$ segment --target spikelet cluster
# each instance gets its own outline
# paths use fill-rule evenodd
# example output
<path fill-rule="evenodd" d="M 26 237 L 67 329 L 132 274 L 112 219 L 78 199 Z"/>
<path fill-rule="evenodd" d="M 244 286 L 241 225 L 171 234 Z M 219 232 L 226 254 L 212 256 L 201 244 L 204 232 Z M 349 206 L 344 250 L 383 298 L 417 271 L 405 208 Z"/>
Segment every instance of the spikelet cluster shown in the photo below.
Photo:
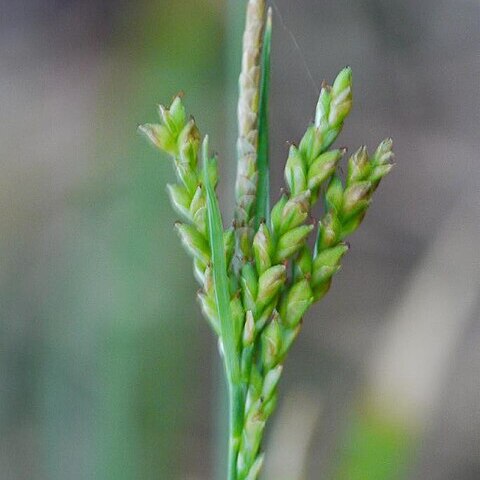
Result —
<path fill-rule="evenodd" d="M 253 236 L 253 219 L 256 197 L 258 178 L 257 160 L 258 140 L 259 91 L 261 74 L 260 61 L 262 50 L 262 41 L 266 16 L 265 11 L 265 0 L 252 0 L 248 2 L 246 22 L 243 41 L 242 67 L 239 80 L 239 97 L 237 113 L 238 117 L 238 131 L 237 150 L 238 158 L 235 191 L 236 199 L 235 220 L 237 240 L 236 254 L 241 259 L 249 257 L 251 250 L 251 240 Z"/>
<path fill-rule="evenodd" d="M 345 179 L 340 178 L 339 165 L 346 154 L 346 149 L 332 147 L 352 107 L 352 73 L 348 67 L 340 72 L 331 86 L 324 84 L 320 94 L 313 123 L 309 125 L 299 143 L 290 147 L 285 167 L 285 189 L 274 205 L 268 222 L 264 221 L 255 229 L 254 208 L 256 198 L 260 59 L 265 18 L 265 0 L 249 0 L 240 83 L 238 157 L 234 227 L 224 230 L 222 240 L 229 286 L 231 320 L 235 334 L 234 354 L 239 365 L 240 377 L 236 400 L 240 402 L 235 427 L 231 432 L 230 445 L 233 467 L 228 480 L 256 480 L 263 464 L 261 444 L 266 423 L 276 406 L 278 387 L 285 358 L 301 328 L 303 317 L 312 304 L 322 299 L 328 291 L 349 247 L 346 240 L 361 224 L 382 178 L 392 170 L 392 140 L 384 140 L 371 156 L 363 146 L 348 159 Z M 178 182 L 168 186 L 171 203 L 183 220 L 175 225 L 184 246 L 193 258 L 195 275 L 201 286 L 198 296 L 203 311 L 223 347 L 221 321 L 216 295 L 208 227 L 208 208 L 205 180 L 215 187 L 218 181 L 217 159 L 206 154 L 202 156 L 207 168 L 199 168 L 201 136 L 194 120 L 187 118 L 182 100 L 177 96 L 169 108 L 160 107 L 160 123 L 143 125 L 140 129 L 155 146 L 172 157 Z M 321 200 L 324 212 L 316 223 L 312 218 L 312 208 Z"/>

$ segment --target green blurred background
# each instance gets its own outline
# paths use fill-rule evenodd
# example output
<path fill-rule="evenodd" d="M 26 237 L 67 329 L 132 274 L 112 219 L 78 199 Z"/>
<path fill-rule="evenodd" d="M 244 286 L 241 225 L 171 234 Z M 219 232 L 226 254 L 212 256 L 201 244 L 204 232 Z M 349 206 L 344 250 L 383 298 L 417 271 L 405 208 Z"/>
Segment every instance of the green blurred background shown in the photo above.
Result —
<path fill-rule="evenodd" d="M 220 155 L 222 207 L 230 217 L 234 174 L 235 107 L 244 0 L 143 0 L 136 2 L 101 0 L 3 0 L 0 24 L 0 100 L 3 117 L 0 129 L 0 478 L 6 480 L 223 479 L 224 390 L 215 342 L 196 305 L 191 264 L 173 232 L 174 217 L 164 186 L 174 176 L 170 164 L 137 135 L 136 124 L 156 120 L 156 103 L 167 103 L 181 90 L 187 106 Z M 478 158 L 480 4 L 475 0 L 324 0 L 275 0 L 271 112 L 273 195 L 278 196 L 288 141 L 297 141 L 312 117 L 318 85 L 348 63 L 354 70 L 356 105 L 340 142 L 354 148 L 366 141 L 371 149 L 388 134 L 396 141 L 397 168 L 385 182 L 328 298 L 309 315 L 303 333 L 287 364 L 280 405 L 268 434 L 266 480 L 335 479 L 339 480 L 480 479 L 480 349 L 479 179 Z"/>

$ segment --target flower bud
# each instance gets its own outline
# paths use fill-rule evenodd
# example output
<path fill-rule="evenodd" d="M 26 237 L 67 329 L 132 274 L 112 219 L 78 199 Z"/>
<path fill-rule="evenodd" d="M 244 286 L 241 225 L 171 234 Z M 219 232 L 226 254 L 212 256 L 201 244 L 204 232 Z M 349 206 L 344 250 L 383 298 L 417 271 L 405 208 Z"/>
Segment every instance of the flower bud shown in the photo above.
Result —
<path fill-rule="evenodd" d="M 295 196 L 306 190 L 307 185 L 306 172 L 304 161 L 298 149 L 293 144 L 290 149 L 290 150 L 285 169 L 285 179 L 292 196 Z"/>
<path fill-rule="evenodd" d="M 252 251 L 251 253 L 252 245 L 251 239 L 252 229 L 248 225 L 236 226 L 236 238 L 238 262 L 242 263 L 250 260 L 252 256 Z"/>
<path fill-rule="evenodd" d="M 249 385 L 248 389 L 246 402 L 245 409 L 246 412 L 251 411 L 253 406 L 260 398 L 263 386 L 263 378 L 260 372 L 255 364 L 252 364 L 250 372 Z"/>
<path fill-rule="evenodd" d="M 324 218 L 318 225 L 317 250 L 322 250 L 326 248 L 334 245 L 338 240 L 342 234 L 342 225 L 339 220 L 338 217 L 330 212 Z"/>
<path fill-rule="evenodd" d="M 278 233 L 281 235 L 301 225 L 307 219 L 309 211 L 311 192 L 307 190 L 290 199 L 284 206 L 281 223 Z"/>
<path fill-rule="evenodd" d="M 380 165 L 387 164 L 393 160 L 394 154 L 392 150 L 393 144 L 393 139 L 389 138 L 382 141 L 375 152 L 372 160 L 375 165 Z"/>
<path fill-rule="evenodd" d="M 271 267 L 272 242 L 271 238 L 270 233 L 267 226 L 263 223 L 261 223 L 253 241 L 253 247 L 255 259 L 255 262 L 258 274 L 260 275 L 266 271 L 267 269 Z"/>
<path fill-rule="evenodd" d="M 179 154 L 178 163 L 180 163 L 194 171 L 197 169 L 198 161 L 199 145 L 199 141 L 197 138 L 194 142 L 189 136 L 188 140 L 181 144 L 181 140 L 178 141 L 178 150 Z"/>
<path fill-rule="evenodd" d="M 186 115 L 184 107 L 181 101 L 180 97 L 177 96 L 172 103 L 169 109 L 162 105 L 158 105 L 159 115 L 163 123 L 169 130 L 174 136 L 178 136 L 179 133 L 185 124 L 186 119 Z"/>
<path fill-rule="evenodd" d="M 168 193 L 172 204 L 175 210 L 186 219 L 191 220 L 190 208 L 191 198 L 186 189 L 183 185 L 175 184 L 168 184 L 167 187 Z"/>
<path fill-rule="evenodd" d="M 180 97 L 176 96 L 171 105 L 169 111 L 170 120 L 175 126 L 179 132 L 186 122 L 186 114 L 185 109 Z"/>
<path fill-rule="evenodd" d="M 299 145 L 299 150 L 302 157 L 306 163 L 308 168 L 310 166 L 314 159 L 320 155 L 322 147 L 323 141 L 322 136 L 323 138 L 322 132 L 312 124 L 307 130 Z"/>
<path fill-rule="evenodd" d="M 282 350 L 282 328 L 278 320 L 278 313 L 269 324 L 265 328 L 262 334 L 262 357 L 263 363 L 266 369 L 273 369 L 279 360 Z"/>
<path fill-rule="evenodd" d="M 342 157 L 342 150 L 333 150 L 325 153 L 316 158 L 312 164 L 308 172 L 308 189 L 313 190 L 318 189 L 324 181 L 328 179 L 333 174 L 338 163 Z"/>
<path fill-rule="evenodd" d="M 274 392 L 271 397 L 268 401 L 262 404 L 262 410 L 264 418 L 268 419 L 272 414 L 275 410 L 278 402 L 278 393 Z"/>
<path fill-rule="evenodd" d="M 200 143 L 200 133 L 193 119 L 191 119 L 183 128 L 180 133 L 177 140 L 178 149 L 180 157 L 180 162 L 188 165 L 192 169 L 196 169 L 198 162 L 198 155 Z"/>
<path fill-rule="evenodd" d="M 351 70 L 348 66 L 339 73 L 332 87 L 332 98 L 328 120 L 331 127 L 337 127 L 342 125 L 345 118 L 350 112 L 352 105 L 352 77 Z"/>
<path fill-rule="evenodd" d="M 311 252 L 309 248 L 306 246 L 301 249 L 298 256 L 295 261 L 294 266 L 294 280 L 298 281 L 307 277 L 311 276 L 312 266 L 313 261 Z"/>
<path fill-rule="evenodd" d="M 283 365 L 278 365 L 268 372 L 265 377 L 262 390 L 262 397 L 265 403 L 272 397 L 276 389 L 282 373 L 283 371 Z"/>
<path fill-rule="evenodd" d="M 247 263 L 242 267 L 241 278 L 241 284 L 243 297 L 243 301 L 245 309 L 248 310 L 255 311 L 255 303 L 257 298 L 258 288 L 258 282 L 257 275 L 255 269 L 251 263 Z"/>
<path fill-rule="evenodd" d="M 314 227 L 311 225 L 304 225 L 296 228 L 286 233 L 280 238 L 278 242 L 276 256 L 276 260 L 278 263 L 282 262 L 286 260 L 291 256 L 298 251 L 303 247 L 308 236 Z"/>
<path fill-rule="evenodd" d="M 211 157 L 206 160 L 207 162 L 207 170 L 209 178 L 210 183 L 214 189 L 216 188 L 218 181 L 218 161 L 216 157 Z M 205 181 L 205 179 L 202 180 Z M 203 171 L 202 174 L 203 176 Z"/>
<path fill-rule="evenodd" d="M 212 327 L 215 333 L 220 336 L 221 332 L 220 323 L 216 306 L 215 299 L 211 296 L 202 291 L 200 291 L 197 295 L 204 317 L 208 320 Z"/>
<path fill-rule="evenodd" d="M 288 200 L 287 195 L 282 195 L 280 199 L 274 206 L 271 213 L 271 220 L 272 230 L 278 235 L 282 224 L 283 216 L 283 210 Z"/>
<path fill-rule="evenodd" d="M 151 143 L 161 150 L 171 155 L 175 155 L 177 153 L 177 149 L 176 140 L 165 126 L 156 124 L 146 124 L 139 126 L 139 131 L 143 134 L 149 139 Z"/>
<path fill-rule="evenodd" d="M 345 222 L 342 225 L 341 239 L 345 238 L 350 235 L 357 230 L 363 220 L 365 216 L 368 203 L 362 210 L 358 211 L 353 215 Z"/>
<path fill-rule="evenodd" d="M 293 343 L 298 336 L 301 329 L 301 324 L 298 324 L 295 328 L 287 329 L 283 330 L 282 342 L 280 356 L 280 360 L 287 354 Z"/>
<path fill-rule="evenodd" d="M 340 261 L 348 250 L 348 246 L 342 243 L 337 246 L 323 250 L 316 256 L 313 262 L 311 285 L 316 288 L 327 282 L 339 269 Z"/>
<path fill-rule="evenodd" d="M 208 264 L 210 261 L 210 249 L 206 239 L 194 226 L 178 223 L 177 222 L 176 227 L 182 242 L 187 251 L 194 257 L 199 258 L 204 264 Z"/>
<path fill-rule="evenodd" d="M 258 283 L 257 307 L 260 310 L 271 302 L 279 292 L 286 280 L 286 267 L 283 265 L 277 265 L 270 268 L 260 276 Z"/>
<path fill-rule="evenodd" d="M 179 133 L 177 141 L 180 151 L 183 146 L 188 145 L 192 145 L 195 147 L 195 151 L 198 153 L 199 148 L 201 139 L 199 130 L 193 118 L 191 118 L 183 127 Z"/>
<path fill-rule="evenodd" d="M 344 243 L 340 243 L 340 244 L 334 247 L 323 250 L 317 254 L 313 262 L 313 268 L 315 269 L 325 265 L 330 266 L 335 266 L 339 264 L 344 255 L 348 252 L 349 248 L 348 244 Z"/>
<path fill-rule="evenodd" d="M 316 111 L 315 122 L 316 127 L 324 131 L 328 129 L 328 118 L 330 109 L 331 99 L 331 87 L 323 87 L 321 91 L 317 105 Z"/>
<path fill-rule="evenodd" d="M 260 445 L 262 439 L 266 421 L 260 411 L 261 403 L 259 402 L 255 411 L 251 411 L 246 417 L 244 421 L 244 427 L 242 435 L 242 447 L 239 452 L 237 460 L 237 470 L 240 478 L 245 478 L 256 458 Z"/>
<path fill-rule="evenodd" d="M 161 105 L 158 105 L 158 112 L 160 119 L 162 123 L 169 131 L 173 136 L 178 136 L 179 131 L 177 128 L 176 124 L 171 118 L 169 109 L 163 105 L 159 104 Z"/>
<path fill-rule="evenodd" d="M 203 207 L 197 210 L 192 219 L 193 223 L 200 233 L 206 237 L 208 237 L 207 220 L 207 210 L 206 206 Z"/>
<path fill-rule="evenodd" d="M 214 284 L 213 271 L 211 265 L 207 265 L 207 266 L 204 271 L 204 275 L 203 290 L 209 295 L 214 295 Z"/>
<path fill-rule="evenodd" d="M 365 146 L 361 146 L 350 158 L 348 164 L 347 185 L 366 180 L 371 172 L 371 166 L 366 148 Z"/>
<path fill-rule="evenodd" d="M 235 338 L 239 344 L 242 339 L 245 315 L 241 301 L 239 295 L 235 295 L 230 302 L 230 307 L 234 329 L 235 334 Z"/>
<path fill-rule="evenodd" d="M 375 167 L 374 167 L 372 172 L 369 177 L 369 179 L 372 183 L 372 190 L 375 191 L 379 184 L 381 179 L 385 176 L 393 169 L 394 165 L 392 164 L 383 164 Z"/>
<path fill-rule="evenodd" d="M 327 284 L 330 284 L 332 277 L 341 269 L 340 265 L 336 265 L 332 266 L 323 265 L 313 271 L 312 282 L 313 289 L 317 291 Z"/>
<path fill-rule="evenodd" d="M 338 176 L 334 176 L 330 182 L 326 194 L 326 202 L 328 210 L 332 210 L 337 214 L 341 211 L 343 202 L 343 185 L 341 180 Z"/>
<path fill-rule="evenodd" d="M 242 343 L 244 348 L 248 347 L 248 346 L 252 345 L 255 339 L 255 324 L 253 314 L 249 309 L 246 314 L 246 319 L 244 328 L 243 332 Z"/>
<path fill-rule="evenodd" d="M 193 216 L 200 208 L 204 208 L 206 205 L 206 198 L 205 193 L 203 188 L 200 184 L 196 189 L 190 205 L 190 212 Z"/>
<path fill-rule="evenodd" d="M 314 301 L 317 302 L 321 300 L 328 292 L 330 289 L 332 283 L 331 279 L 326 282 L 319 285 L 320 286 L 313 287 Z"/>
<path fill-rule="evenodd" d="M 241 153 L 242 163 L 238 165 L 238 171 L 236 187 L 237 204 L 246 212 L 247 221 L 250 217 L 250 214 L 255 203 L 255 197 L 258 180 L 258 174 L 256 168 L 256 153 L 252 146 L 247 141 L 249 152 L 249 154 Z M 244 139 L 239 139 L 243 145 Z"/>
<path fill-rule="evenodd" d="M 342 129 L 342 124 L 339 124 L 341 125 L 335 127 L 331 126 L 328 126 L 328 131 L 327 129 L 324 133 L 322 148 L 322 152 L 328 150 L 334 142 L 338 136 Z"/>
<path fill-rule="evenodd" d="M 335 80 L 332 87 L 332 95 L 333 97 L 341 95 L 346 89 L 351 89 L 352 85 L 352 72 L 351 68 L 347 66 L 340 71 Z"/>
<path fill-rule="evenodd" d="M 350 112 L 352 105 L 352 101 L 350 95 L 350 90 L 346 89 L 338 98 L 336 98 L 332 101 L 331 108 L 329 116 L 329 122 L 333 127 L 337 127 L 342 125 L 345 118 Z"/>
<path fill-rule="evenodd" d="M 196 171 L 187 163 L 183 162 L 178 159 L 175 159 L 175 168 L 177 176 L 179 180 L 185 187 L 191 196 L 193 197 L 198 186 L 199 180 Z"/>
<path fill-rule="evenodd" d="M 273 301 L 262 309 L 257 309 L 256 316 L 256 321 L 255 323 L 257 331 L 261 331 L 267 322 L 269 321 L 274 310 L 277 305 L 277 298 L 274 298 Z"/>
<path fill-rule="evenodd" d="M 304 314 L 313 302 L 313 294 L 308 280 L 303 279 L 292 286 L 287 296 L 285 296 L 282 302 L 280 313 L 282 322 L 290 328 L 295 328 L 300 322 Z"/>
<path fill-rule="evenodd" d="M 205 271 L 207 267 L 207 265 L 202 262 L 199 258 L 194 258 L 193 262 L 194 266 L 194 273 L 195 277 L 200 285 L 204 285 L 205 279 Z"/>
<path fill-rule="evenodd" d="M 242 347 L 240 357 L 240 367 L 242 383 L 248 384 L 249 378 L 249 374 L 251 369 L 253 356 L 254 352 L 254 345 L 250 344 Z"/>
<path fill-rule="evenodd" d="M 371 190 L 372 184 L 368 181 L 364 182 L 356 183 L 346 189 L 344 193 L 343 209 L 343 213 L 345 218 L 355 215 L 359 212 L 364 210 L 368 207 L 371 194 Z"/>

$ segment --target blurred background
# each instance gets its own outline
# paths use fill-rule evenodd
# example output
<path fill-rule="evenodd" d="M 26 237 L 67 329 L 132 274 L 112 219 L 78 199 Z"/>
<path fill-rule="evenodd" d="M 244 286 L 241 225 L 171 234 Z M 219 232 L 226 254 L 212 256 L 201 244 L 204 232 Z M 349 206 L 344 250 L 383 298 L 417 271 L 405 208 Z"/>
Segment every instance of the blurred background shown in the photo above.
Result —
<path fill-rule="evenodd" d="M 230 217 L 234 174 L 235 106 L 245 2 L 241 0 L 20 0 L 2 0 L 0 19 L 0 102 L 3 115 L 0 130 L 0 476 L 1 480 L 223 479 L 225 392 L 215 342 L 195 300 L 191 263 L 180 247 L 172 227 L 176 218 L 169 205 L 164 185 L 174 177 L 171 165 L 136 134 L 136 124 L 156 121 L 156 103 L 167 103 L 182 89 L 187 107 L 220 154 L 222 204 Z M 480 3 L 476 0 L 275 0 L 271 107 L 273 191 L 277 198 L 289 141 L 297 141 L 313 117 L 318 86 L 347 64 L 353 67 L 356 101 L 339 144 L 355 149 L 365 141 L 372 151 L 383 137 L 394 136 L 397 168 L 383 183 L 329 296 L 309 314 L 298 342 L 287 362 L 279 408 L 268 430 L 265 480 L 421 480 L 478 480 L 480 476 L 480 306 L 479 81 Z"/>

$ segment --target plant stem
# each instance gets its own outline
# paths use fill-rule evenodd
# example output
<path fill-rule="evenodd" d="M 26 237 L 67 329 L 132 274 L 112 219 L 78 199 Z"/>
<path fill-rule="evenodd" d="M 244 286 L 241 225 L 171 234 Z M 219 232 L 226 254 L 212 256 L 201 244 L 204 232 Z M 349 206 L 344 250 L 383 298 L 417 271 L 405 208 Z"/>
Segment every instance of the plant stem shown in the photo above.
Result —
<path fill-rule="evenodd" d="M 244 26 L 244 19 L 246 4 L 246 0 L 227 0 L 226 5 L 226 37 L 224 61 L 228 81 L 226 91 L 225 99 L 226 110 L 224 114 L 225 119 L 236 117 L 237 107 L 238 79 L 242 56 L 242 47 L 241 42 Z M 215 364 L 215 374 L 216 398 L 214 410 L 217 421 L 215 444 L 214 480 L 225 480 L 225 473 L 230 456 L 228 444 L 225 439 L 229 432 L 229 398 L 230 394 L 229 381 L 225 376 L 225 369 L 219 364 Z M 226 157 L 234 159 L 236 155 L 235 145 L 237 137 L 237 127 L 236 122 L 226 122 L 226 137 L 225 141 Z M 234 184 L 236 171 L 236 162 L 225 162 L 223 166 L 223 172 L 229 183 Z M 234 209 L 234 199 L 229 195 L 223 195 L 222 202 L 226 212 Z"/>
<path fill-rule="evenodd" d="M 227 480 L 237 480 L 237 459 L 243 423 L 244 399 L 245 399 L 244 388 L 241 382 L 235 381 L 229 379 L 229 432 L 228 475 Z"/>

